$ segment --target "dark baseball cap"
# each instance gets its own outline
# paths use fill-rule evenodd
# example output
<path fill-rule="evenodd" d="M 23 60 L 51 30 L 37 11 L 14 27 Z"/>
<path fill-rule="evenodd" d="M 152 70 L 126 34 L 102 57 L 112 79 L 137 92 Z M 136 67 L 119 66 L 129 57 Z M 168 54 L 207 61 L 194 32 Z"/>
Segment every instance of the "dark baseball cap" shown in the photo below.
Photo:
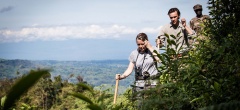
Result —
<path fill-rule="evenodd" d="M 202 5 L 198 4 L 196 4 L 193 8 L 194 10 L 201 9 L 202 11 Z"/>

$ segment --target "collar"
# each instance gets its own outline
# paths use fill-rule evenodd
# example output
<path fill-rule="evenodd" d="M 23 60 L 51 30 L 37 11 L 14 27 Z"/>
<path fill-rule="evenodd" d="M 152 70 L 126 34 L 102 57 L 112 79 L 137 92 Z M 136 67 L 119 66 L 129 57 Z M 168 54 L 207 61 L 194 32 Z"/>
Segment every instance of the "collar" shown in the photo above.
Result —
<path fill-rule="evenodd" d="M 179 22 L 179 23 L 177 27 L 178 28 L 180 28 L 185 29 L 180 21 Z M 169 28 L 173 28 L 173 25 L 170 21 Z"/>

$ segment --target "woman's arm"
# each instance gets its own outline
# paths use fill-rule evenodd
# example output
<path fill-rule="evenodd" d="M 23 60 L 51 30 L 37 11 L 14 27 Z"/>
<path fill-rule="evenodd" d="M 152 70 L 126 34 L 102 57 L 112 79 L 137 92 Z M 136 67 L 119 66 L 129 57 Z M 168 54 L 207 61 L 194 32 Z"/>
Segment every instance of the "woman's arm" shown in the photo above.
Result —
<path fill-rule="evenodd" d="M 154 48 L 152 46 L 149 42 L 150 41 L 145 41 L 145 44 L 148 49 L 152 54 L 154 58 L 157 62 L 160 62 L 160 59 L 158 58 L 157 53 L 154 52 Z M 158 52 L 158 51 L 157 50 L 157 52 Z"/>
<path fill-rule="evenodd" d="M 118 79 L 119 80 L 123 79 L 129 76 L 132 72 L 134 67 L 134 63 L 130 62 L 129 63 L 128 67 L 122 75 L 116 75 L 116 81 Z M 120 76 L 120 77 L 119 78 L 119 76 Z"/>

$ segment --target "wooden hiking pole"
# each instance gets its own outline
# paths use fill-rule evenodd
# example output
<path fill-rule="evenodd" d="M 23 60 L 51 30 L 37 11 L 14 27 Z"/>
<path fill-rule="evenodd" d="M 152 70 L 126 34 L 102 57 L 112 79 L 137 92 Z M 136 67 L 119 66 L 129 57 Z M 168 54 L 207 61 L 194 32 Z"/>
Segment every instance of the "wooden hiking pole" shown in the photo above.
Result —
<path fill-rule="evenodd" d="M 119 84 L 119 79 L 116 79 L 115 91 L 114 96 L 114 102 L 112 103 L 116 104 L 117 97 L 118 91 L 118 84 L 119 86 L 118 82 Z M 120 75 L 118 74 L 116 74 L 116 77 L 120 77 Z"/>

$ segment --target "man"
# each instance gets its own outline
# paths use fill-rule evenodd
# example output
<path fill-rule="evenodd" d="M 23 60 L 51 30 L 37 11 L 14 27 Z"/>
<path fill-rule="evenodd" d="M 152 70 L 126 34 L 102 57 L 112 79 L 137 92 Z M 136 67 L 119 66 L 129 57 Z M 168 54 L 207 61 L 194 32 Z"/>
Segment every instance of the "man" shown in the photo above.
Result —
<path fill-rule="evenodd" d="M 161 43 L 160 39 L 156 38 L 155 43 L 156 41 L 156 46 L 159 50 L 160 49 L 160 45 Z"/>
<path fill-rule="evenodd" d="M 189 39 L 195 35 L 195 33 L 191 28 L 186 25 L 186 21 L 184 17 L 183 19 L 182 17 L 181 22 L 179 21 L 180 17 L 180 10 L 179 12 L 178 8 L 172 8 L 168 11 L 168 15 L 171 21 L 170 23 L 163 26 L 160 31 L 159 34 L 158 38 L 161 40 L 161 44 L 159 45 L 172 48 L 177 51 L 180 50 L 180 51 L 179 55 L 180 54 L 184 53 L 183 52 L 188 50 L 188 39 Z M 177 38 L 176 39 L 169 37 L 170 40 L 173 40 L 177 43 L 175 44 L 179 44 L 179 46 L 177 47 L 174 45 L 168 45 L 167 39 L 169 39 L 164 34 L 173 35 Z M 183 49 L 179 50 L 181 46 Z M 178 34 L 179 32 L 179 36 Z"/>
<path fill-rule="evenodd" d="M 195 10 L 196 16 L 197 17 L 192 18 L 190 22 L 190 28 L 194 30 L 197 34 L 197 36 L 201 36 L 200 31 L 201 33 L 202 26 L 200 26 L 204 24 L 202 23 L 208 20 L 206 19 L 209 19 L 209 16 L 207 15 L 202 15 L 202 9 L 203 11 L 202 6 L 203 5 L 197 4 L 193 7 L 194 12 Z"/>

